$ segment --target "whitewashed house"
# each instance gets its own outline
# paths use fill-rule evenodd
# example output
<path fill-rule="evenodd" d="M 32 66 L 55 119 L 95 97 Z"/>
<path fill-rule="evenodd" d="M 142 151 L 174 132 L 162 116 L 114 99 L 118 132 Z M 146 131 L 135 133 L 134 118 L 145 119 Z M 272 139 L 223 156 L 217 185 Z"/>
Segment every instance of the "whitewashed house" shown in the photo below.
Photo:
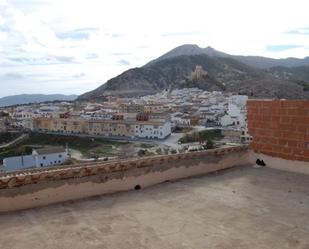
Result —
<path fill-rule="evenodd" d="M 228 98 L 228 107 L 227 114 L 222 117 L 221 120 L 221 125 L 223 126 L 227 126 L 232 125 L 240 128 L 244 128 L 246 124 L 246 104 L 248 97 L 249 96 L 243 95 L 235 95 Z"/>
<path fill-rule="evenodd" d="M 53 166 L 62 164 L 69 159 L 69 154 L 67 149 L 60 147 L 52 147 L 48 148 L 36 149 L 33 150 L 31 155 L 20 156 L 12 157 L 5 158 L 3 161 L 4 168 L 7 172 L 19 170 L 28 168 Z"/>
<path fill-rule="evenodd" d="M 171 123 L 170 121 L 162 122 L 156 122 L 151 121 L 147 122 L 140 122 L 136 124 L 135 129 L 135 137 L 141 138 L 152 139 L 163 139 L 167 137 L 171 134 Z"/>

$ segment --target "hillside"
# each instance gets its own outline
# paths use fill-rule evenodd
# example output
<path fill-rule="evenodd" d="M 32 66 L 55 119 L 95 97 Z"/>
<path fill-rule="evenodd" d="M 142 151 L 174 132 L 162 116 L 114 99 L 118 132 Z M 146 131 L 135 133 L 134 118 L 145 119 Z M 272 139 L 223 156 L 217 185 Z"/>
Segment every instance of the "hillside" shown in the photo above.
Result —
<path fill-rule="evenodd" d="M 243 63 L 235 57 L 216 50 L 210 47 L 204 49 L 194 45 L 184 45 L 174 49 L 158 58 L 139 68 L 133 68 L 110 80 L 93 91 L 81 95 L 78 99 L 83 100 L 96 99 L 100 100 L 110 95 L 134 96 L 154 93 L 166 89 L 171 89 L 189 87 L 198 87 L 207 91 L 219 90 L 229 92 L 246 94 L 253 97 L 268 98 L 308 98 L 309 92 L 304 90 L 304 86 L 300 84 L 293 78 L 287 78 L 273 72 L 270 68 L 266 70 L 259 67 L 260 66 L 253 67 Z M 206 74 L 198 78 L 191 78 L 199 65 Z M 274 60 L 279 63 L 285 63 L 287 59 L 280 60 L 265 58 L 271 62 Z M 254 57 L 256 59 L 265 57 Z M 305 63 L 306 59 L 301 61 Z"/>
<path fill-rule="evenodd" d="M 7 106 L 25 104 L 32 103 L 36 103 L 48 101 L 54 101 L 58 100 L 69 101 L 75 100 L 77 97 L 76 95 L 72 95 L 52 94 L 48 95 L 42 94 L 23 94 L 19 95 L 16 95 L 8 96 L 0 98 L 0 107 Z"/>

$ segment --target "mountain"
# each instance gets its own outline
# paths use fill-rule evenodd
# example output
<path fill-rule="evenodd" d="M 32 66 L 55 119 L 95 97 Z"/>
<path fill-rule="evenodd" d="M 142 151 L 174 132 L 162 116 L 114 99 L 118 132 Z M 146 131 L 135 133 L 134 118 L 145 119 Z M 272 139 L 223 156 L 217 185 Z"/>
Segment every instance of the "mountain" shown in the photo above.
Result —
<path fill-rule="evenodd" d="M 242 63 L 255 68 L 264 69 L 269 69 L 269 68 L 282 66 L 283 67 L 292 67 L 309 66 L 309 57 L 302 59 L 296 58 L 292 58 L 276 59 L 258 56 L 250 56 L 232 55 L 216 50 L 209 46 L 205 48 L 200 48 L 199 46 L 192 44 L 186 44 L 175 48 L 165 54 L 147 64 L 150 65 L 153 63 L 170 58 L 176 57 L 180 55 L 194 55 L 205 54 L 214 57 L 225 57 L 234 59 Z"/>
<path fill-rule="evenodd" d="M 63 101 L 72 101 L 76 99 L 78 95 L 72 95 L 52 94 L 48 95 L 40 94 L 20 94 L 22 95 L 18 95 L 8 96 L 0 98 L 0 105 L 1 107 L 6 106 L 16 105 L 32 103 L 36 103 L 50 101 L 54 101 L 58 100 Z"/>
<path fill-rule="evenodd" d="M 292 70 L 292 64 L 298 65 L 307 63 L 307 58 L 303 59 L 287 58 L 289 59 L 276 59 L 254 56 L 236 56 L 227 54 L 216 50 L 210 47 L 205 48 L 201 48 L 196 45 L 183 45 L 172 50 L 142 67 L 131 69 L 114 78 L 111 79 L 97 89 L 79 96 L 78 100 L 87 100 L 94 99 L 101 100 L 109 96 L 135 96 L 155 93 L 164 89 L 172 89 L 188 87 L 198 87 L 202 89 L 210 91 L 217 90 L 229 92 L 246 94 L 253 97 L 266 98 L 309 98 L 309 91 L 306 91 L 304 84 L 300 84 L 296 79 L 283 77 L 281 73 L 276 73 L 273 66 L 269 67 L 266 65 L 276 65 Z M 193 77 L 197 75 L 200 77 Z"/>
<path fill-rule="evenodd" d="M 287 67 L 280 66 L 276 67 L 273 67 L 267 70 L 276 77 L 282 79 L 293 81 L 304 81 L 309 82 L 309 66 L 288 67 Z"/>
<path fill-rule="evenodd" d="M 187 56 L 194 55 L 200 55 L 204 54 L 209 56 L 222 57 L 230 57 L 230 55 L 224 53 L 216 50 L 211 47 L 204 48 L 200 48 L 200 47 L 194 44 L 186 44 L 175 48 L 163 55 L 152 61 L 151 61 L 147 64 L 148 66 L 160 61 L 167 59 L 173 58 L 178 56 L 189 55 Z"/>

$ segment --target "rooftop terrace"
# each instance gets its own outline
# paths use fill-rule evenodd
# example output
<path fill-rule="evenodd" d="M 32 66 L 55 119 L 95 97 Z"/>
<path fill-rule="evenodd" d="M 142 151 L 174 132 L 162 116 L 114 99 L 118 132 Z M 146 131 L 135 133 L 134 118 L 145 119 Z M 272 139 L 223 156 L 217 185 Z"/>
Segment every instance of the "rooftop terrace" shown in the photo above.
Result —
<path fill-rule="evenodd" d="M 168 182 L 140 190 L 120 193 L 77 201 L 72 201 L 50 206 L 0 215 L 0 239 L 1 249 L 37 249 L 72 248 L 76 249 L 99 248 L 119 249 L 138 248 L 173 248 L 177 249 L 186 248 L 232 248 L 281 248 L 296 248 L 309 249 L 309 175 L 294 173 L 265 167 L 257 168 L 250 166 L 232 168 L 203 176 L 174 182 Z"/>

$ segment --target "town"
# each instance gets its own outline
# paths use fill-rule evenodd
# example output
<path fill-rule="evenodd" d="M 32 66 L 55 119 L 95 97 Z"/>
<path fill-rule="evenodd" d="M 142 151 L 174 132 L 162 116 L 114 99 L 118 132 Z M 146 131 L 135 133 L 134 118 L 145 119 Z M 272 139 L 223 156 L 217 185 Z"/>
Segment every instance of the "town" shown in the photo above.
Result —
<path fill-rule="evenodd" d="M 185 89 L 165 90 L 157 94 L 131 98 L 123 97 L 109 97 L 103 102 L 64 102 L 58 101 L 47 103 L 37 103 L 24 105 L 4 107 L 0 110 L 1 151 L 0 158 L 3 163 L 2 170 L 7 172 L 26 168 L 52 166 L 69 163 L 93 160 L 105 160 L 161 154 L 173 154 L 188 151 L 194 151 L 240 144 L 248 144 L 252 139 L 247 130 L 246 117 L 246 104 L 248 97 L 244 95 L 236 95 L 228 94 L 217 91 L 210 92 L 201 90 L 197 88 L 183 88 Z M 37 155 L 41 155 L 39 163 Z"/>

